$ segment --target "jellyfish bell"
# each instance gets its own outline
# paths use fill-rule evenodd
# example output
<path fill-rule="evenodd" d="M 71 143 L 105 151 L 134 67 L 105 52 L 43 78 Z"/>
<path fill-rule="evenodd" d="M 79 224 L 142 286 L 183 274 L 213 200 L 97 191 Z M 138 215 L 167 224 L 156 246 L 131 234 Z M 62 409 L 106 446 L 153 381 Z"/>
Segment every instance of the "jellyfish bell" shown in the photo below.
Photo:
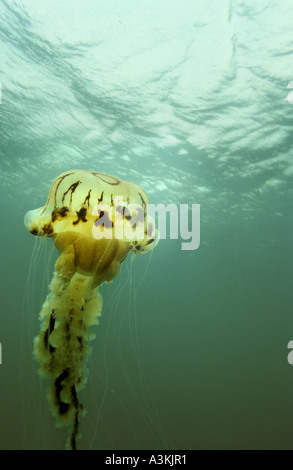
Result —
<path fill-rule="evenodd" d="M 120 273 L 120 265 L 129 253 L 141 254 L 152 250 L 158 242 L 158 236 L 154 221 L 147 214 L 148 199 L 143 189 L 136 185 L 106 174 L 81 170 L 73 170 L 64 173 L 55 179 L 50 189 L 47 202 L 43 207 L 29 211 L 25 216 L 24 223 L 27 230 L 34 235 L 45 237 L 51 237 L 60 255 L 55 264 L 55 269 L 47 297 L 40 313 L 41 331 L 35 339 L 34 354 L 40 365 L 40 375 L 50 378 L 52 383 L 49 396 L 52 411 L 57 420 L 57 425 L 65 425 L 72 426 L 68 445 L 71 449 L 76 449 L 76 439 L 79 435 L 79 419 L 84 410 L 78 399 L 77 392 L 86 384 L 86 364 L 91 349 L 87 342 L 93 338 L 92 326 L 97 323 L 102 307 L 102 298 L 99 291 L 100 285 L 104 282 L 110 282 Z"/>
<path fill-rule="evenodd" d="M 60 253 L 73 254 L 75 269 L 82 274 L 94 275 L 96 284 L 102 280 L 110 280 L 118 274 L 120 269 L 120 264 L 126 257 L 129 252 L 142 253 L 153 249 L 158 240 L 155 225 L 146 214 L 148 199 L 143 189 L 136 185 L 106 174 L 81 170 L 75 170 L 61 174 L 54 182 L 50 190 L 48 200 L 45 206 L 28 212 L 25 217 L 25 226 L 30 233 L 41 236 L 52 237 L 55 245 Z M 126 205 L 131 206 L 136 205 L 140 207 L 144 214 L 141 224 L 145 228 L 142 236 L 136 239 L 127 237 L 126 228 L 129 219 L 124 211 L 121 215 L 121 208 L 125 209 Z M 101 237 L 97 237 L 98 228 L 97 224 L 100 219 L 105 219 L 102 224 L 103 231 L 100 230 Z M 118 224 L 123 226 L 123 236 L 117 237 Z M 101 218 L 99 206 L 105 209 Z M 115 228 L 115 220 L 117 220 L 117 225 Z M 122 215 L 122 224 L 120 220 Z"/>

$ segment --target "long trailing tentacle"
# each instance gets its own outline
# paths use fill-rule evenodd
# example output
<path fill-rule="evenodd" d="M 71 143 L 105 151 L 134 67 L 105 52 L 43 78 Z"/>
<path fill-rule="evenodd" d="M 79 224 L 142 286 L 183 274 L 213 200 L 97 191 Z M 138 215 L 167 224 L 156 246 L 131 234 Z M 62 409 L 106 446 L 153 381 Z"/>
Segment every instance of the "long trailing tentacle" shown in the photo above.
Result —
<path fill-rule="evenodd" d="M 71 430 L 68 445 L 69 449 L 76 449 L 76 440 L 79 435 L 79 420 L 84 411 L 82 404 L 78 400 L 77 392 L 83 387 L 87 379 L 87 373 L 86 364 L 92 348 L 87 343 L 96 336 L 92 333 L 92 325 L 98 324 L 98 317 L 101 313 L 102 307 L 102 297 L 98 291 L 99 287 L 92 288 L 92 278 L 75 272 L 74 263 L 74 252 L 69 250 L 61 254 L 55 265 L 55 270 L 48 295 L 44 303 L 40 314 L 41 328 L 39 335 L 35 339 L 34 354 L 40 365 L 40 374 L 50 379 L 52 383 L 49 392 L 49 401 L 58 426 L 70 426 Z"/>

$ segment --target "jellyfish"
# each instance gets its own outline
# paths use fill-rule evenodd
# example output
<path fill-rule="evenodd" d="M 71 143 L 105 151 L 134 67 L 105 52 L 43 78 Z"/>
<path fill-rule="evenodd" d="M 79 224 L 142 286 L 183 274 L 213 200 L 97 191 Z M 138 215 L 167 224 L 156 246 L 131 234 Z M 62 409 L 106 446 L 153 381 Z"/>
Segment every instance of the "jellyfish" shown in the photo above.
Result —
<path fill-rule="evenodd" d="M 90 341 L 95 337 L 93 327 L 98 324 L 102 308 L 102 298 L 99 287 L 105 282 L 110 283 L 119 274 L 121 262 L 131 253 L 138 254 L 152 250 L 158 242 L 158 234 L 153 219 L 147 214 L 148 198 L 143 189 L 136 185 L 110 175 L 92 171 L 80 170 L 72 170 L 64 173 L 55 179 L 50 189 L 47 202 L 43 207 L 27 212 L 24 221 L 26 229 L 32 234 L 43 237 L 51 237 L 59 253 L 47 296 L 42 306 L 40 314 L 40 331 L 34 341 L 34 356 L 39 364 L 39 374 L 49 380 L 48 398 L 51 410 L 56 419 L 56 426 L 66 426 L 70 429 L 67 445 L 69 449 L 76 449 L 76 441 L 80 434 L 79 425 L 81 416 L 86 412 L 77 394 L 85 385 L 87 378 L 87 364 L 91 351 Z"/>

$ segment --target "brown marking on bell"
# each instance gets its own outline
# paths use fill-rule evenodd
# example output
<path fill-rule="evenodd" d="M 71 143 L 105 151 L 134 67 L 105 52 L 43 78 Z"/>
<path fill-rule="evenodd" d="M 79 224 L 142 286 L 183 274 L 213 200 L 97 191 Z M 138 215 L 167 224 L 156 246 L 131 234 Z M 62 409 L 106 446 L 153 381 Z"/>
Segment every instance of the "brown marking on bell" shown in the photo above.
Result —
<path fill-rule="evenodd" d="M 69 191 L 71 192 L 70 197 L 70 206 L 72 203 L 72 198 L 73 194 L 78 186 L 81 182 L 82 181 L 78 181 L 74 183 L 67 189 L 67 190 L 64 194 L 63 192 L 62 202 L 63 204 L 66 196 Z"/>
<path fill-rule="evenodd" d="M 51 216 L 52 222 L 54 222 L 59 219 L 60 221 L 60 219 L 65 217 L 69 211 L 69 208 L 65 206 L 63 207 L 54 209 L 52 212 Z"/>
<path fill-rule="evenodd" d="M 103 201 L 104 191 L 102 191 L 101 195 L 98 199 L 98 203 L 101 203 Z"/>
<path fill-rule="evenodd" d="M 44 235 L 50 236 L 54 233 L 54 229 L 50 222 L 48 223 L 43 225 L 42 230 Z"/>
<path fill-rule="evenodd" d="M 65 178 L 73 174 L 73 172 L 70 172 L 56 179 L 55 182 L 59 181 L 58 182 L 57 187 L 56 187 L 54 195 L 54 206 L 56 209 L 57 205 L 57 192 L 60 185 Z M 43 209 L 43 210 L 40 215 L 42 215 L 45 211 L 48 205 L 51 198 L 51 193 L 53 190 L 53 185 L 50 189 L 49 196 L 46 204 Z"/>
<path fill-rule="evenodd" d="M 117 178 L 111 175 L 109 175 L 97 172 L 91 172 L 93 175 L 97 177 L 102 181 L 107 184 L 115 186 L 120 184 L 120 180 Z"/>
<path fill-rule="evenodd" d="M 83 203 L 83 205 L 86 205 L 87 203 L 88 209 L 90 205 L 89 201 L 90 199 L 91 189 L 90 189 Z"/>
<path fill-rule="evenodd" d="M 113 193 L 112 195 L 111 193 L 111 199 L 110 206 L 113 207 L 114 205 Z"/>
<path fill-rule="evenodd" d="M 87 222 L 86 216 L 87 214 L 87 209 L 84 207 L 82 207 L 77 213 L 76 211 L 77 216 L 77 220 L 73 221 L 72 223 L 73 225 L 77 225 L 80 221 L 85 222 Z"/>
<path fill-rule="evenodd" d="M 123 210 L 123 215 L 124 219 L 126 219 L 128 221 L 132 219 L 132 217 L 128 208 L 126 207 L 124 207 Z"/>
<path fill-rule="evenodd" d="M 139 195 L 140 197 L 142 202 L 142 206 L 145 212 L 146 207 L 146 203 L 141 193 L 139 191 Z"/>
<path fill-rule="evenodd" d="M 73 174 L 73 172 L 67 174 L 62 176 L 59 181 L 56 188 L 54 197 L 55 199 L 54 207 L 57 207 L 57 193 L 60 185 L 64 180 L 67 177 Z"/>
<path fill-rule="evenodd" d="M 94 223 L 96 227 L 112 228 L 115 226 L 109 217 L 108 213 L 104 211 L 99 211 L 100 213 L 99 217 L 95 220 L 95 223 Z"/>

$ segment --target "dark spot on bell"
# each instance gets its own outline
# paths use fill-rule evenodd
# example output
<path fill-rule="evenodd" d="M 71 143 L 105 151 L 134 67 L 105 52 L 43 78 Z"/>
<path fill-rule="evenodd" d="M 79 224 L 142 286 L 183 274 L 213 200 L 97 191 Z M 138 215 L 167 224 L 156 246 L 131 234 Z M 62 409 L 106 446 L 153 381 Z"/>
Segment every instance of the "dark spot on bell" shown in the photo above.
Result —
<path fill-rule="evenodd" d="M 104 211 L 100 211 L 100 215 L 95 221 L 95 226 L 97 227 L 112 228 L 114 227 L 113 223 L 110 219 L 108 213 Z"/>
<path fill-rule="evenodd" d="M 52 223 L 47 223 L 49 224 L 44 224 L 42 228 L 43 234 L 48 236 L 52 236 L 53 232 L 54 234 L 54 229 L 52 225 L 50 224 Z"/>
<path fill-rule="evenodd" d="M 132 217 L 128 208 L 126 207 L 124 207 L 123 210 L 123 215 L 124 219 L 128 220 L 128 221 L 132 219 Z"/>
<path fill-rule="evenodd" d="M 65 206 L 63 207 L 54 209 L 51 214 L 52 222 L 56 222 L 54 221 L 59 220 L 62 218 L 66 217 L 69 211 L 69 208 Z"/>
<path fill-rule="evenodd" d="M 73 221 L 73 225 L 77 225 L 80 221 L 85 222 L 87 222 L 86 216 L 87 214 L 87 209 L 84 207 L 82 207 L 77 213 L 76 211 L 77 219 L 76 221 Z"/>

